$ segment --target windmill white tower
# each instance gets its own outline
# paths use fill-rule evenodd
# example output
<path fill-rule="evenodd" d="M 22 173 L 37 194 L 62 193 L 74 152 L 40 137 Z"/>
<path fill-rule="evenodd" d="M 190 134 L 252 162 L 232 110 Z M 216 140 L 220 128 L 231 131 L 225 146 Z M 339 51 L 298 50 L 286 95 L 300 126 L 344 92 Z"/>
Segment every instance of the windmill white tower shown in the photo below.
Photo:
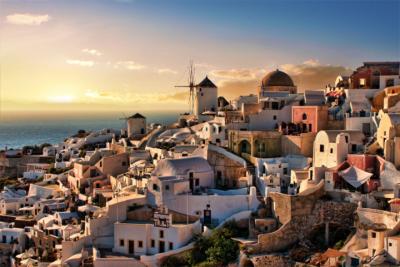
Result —
<path fill-rule="evenodd" d="M 194 78 L 195 70 L 193 62 L 191 62 L 189 68 L 189 85 L 179 85 L 174 87 L 188 87 L 190 95 L 189 96 L 189 100 L 190 114 L 195 115 L 199 120 L 206 117 L 201 115 L 204 112 L 208 112 L 212 113 L 217 112 L 218 103 L 218 89 L 216 85 L 206 76 L 199 84 L 195 84 Z"/>

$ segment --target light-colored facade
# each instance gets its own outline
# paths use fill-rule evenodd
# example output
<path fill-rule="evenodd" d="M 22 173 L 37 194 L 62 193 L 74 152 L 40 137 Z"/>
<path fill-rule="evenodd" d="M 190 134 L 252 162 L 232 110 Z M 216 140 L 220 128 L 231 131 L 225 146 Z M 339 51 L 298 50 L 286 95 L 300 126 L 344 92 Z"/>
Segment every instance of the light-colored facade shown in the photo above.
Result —
<path fill-rule="evenodd" d="M 146 118 L 142 115 L 138 113 L 137 113 L 126 119 L 127 123 L 127 136 L 129 137 L 133 137 L 136 135 L 141 135 L 146 134 Z"/>
<path fill-rule="evenodd" d="M 400 167 L 400 113 L 383 113 L 379 126 L 377 133 L 377 141 L 379 145 L 384 151 L 384 156 L 386 160 L 392 162 L 397 168 Z"/>
<path fill-rule="evenodd" d="M 218 104 L 217 102 L 218 98 L 218 89 L 216 85 L 210 81 L 208 77 L 207 77 L 195 87 L 194 108 L 194 115 L 201 121 L 206 120 L 208 116 L 203 116 L 202 113 L 207 111 L 210 112 L 217 112 Z"/>
<path fill-rule="evenodd" d="M 385 237 L 385 242 L 384 240 L 385 248 L 385 249 L 387 253 L 387 260 L 392 263 L 398 265 L 400 264 L 400 236 L 393 236 L 389 237 Z"/>
<path fill-rule="evenodd" d="M 365 137 L 363 133 L 358 131 L 347 131 L 329 130 L 318 132 L 314 142 L 313 167 L 328 167 L 326 168 L 334 167 L 343 162 L 349 153 L 356 153 L 363 150 L 364 142 Z"/>
<path fill-rule="evenodd" d="M 152 221 L 147 222 L 133 221 L 126 221 L 124 222 L 118 222 L 114 224 L 114 252 L 118 252 L 127 255 L 135 256 L 146 255 L 152 255 L 177 249 L 187 244 L 192 239 L 195 234 L 201 233 L 201 224 L 199 220 L 193 223 L 185 224 L 172 224 L 167 227 L 156 227 Z"/>

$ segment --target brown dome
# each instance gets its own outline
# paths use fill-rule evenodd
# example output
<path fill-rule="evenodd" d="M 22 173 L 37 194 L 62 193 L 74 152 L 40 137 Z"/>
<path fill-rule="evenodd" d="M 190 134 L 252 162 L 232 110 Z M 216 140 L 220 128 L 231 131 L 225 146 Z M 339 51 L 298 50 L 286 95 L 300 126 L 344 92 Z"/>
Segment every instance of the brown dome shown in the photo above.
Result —
<path fill-rule="evenodd" d="M 262 87 L 275 86 L 287 86 L 294 87 L 294 84 L 290 76 L 284 72 L 281 71 L 277 69 L 276 71 L 273 71 L 267 74 L 262 80 Z"/>

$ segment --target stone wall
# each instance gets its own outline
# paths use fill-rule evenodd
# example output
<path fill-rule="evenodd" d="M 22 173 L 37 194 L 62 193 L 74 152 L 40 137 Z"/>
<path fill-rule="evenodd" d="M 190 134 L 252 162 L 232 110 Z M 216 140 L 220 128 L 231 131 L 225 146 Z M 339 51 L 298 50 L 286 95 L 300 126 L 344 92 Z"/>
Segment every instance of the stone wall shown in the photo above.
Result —
<path fill-rule="evenodd" d="M 222 154 L 212 150 L 208 150 L 207 159 L 213 169 L 215 176 L 215 178 L 217 185 L 225 186 L 230 187 L 237 187 L 239 184 L 239 178 L 246 176 L 246 168 L 243 164 L 228 157 Z"/>
<path fill-rule="evenodd" d="M 283 225 L 275 232 L 258 235 L 258 240 L 257 244 L 248 246 L 247 249 L 250 253 L 267 253 L 281 251 L 286 249 L 305 237 L 309 236 L 315 228 L 327 222 L 333 224 L 351 227 L 353 224 L 354 212 L 357 208 L 357 204 L 344 202 L 324 201 L 319 199 L 324 193 L 322 184 L 320 182 L 317 189 L 307 195 L 301 196 L 293 196 L 276 193 L 271 194 L 271 197 L 274 202 L 274 206 L 275 214 Z"/>
<path fill-rule="evenodd" d="M 295 266 L 295 262 L 292 261 L 287 257 L 282 256 L 278 255 L 267 255 L 263 256 L 259 256 L 251 258 L 251 261 L 255 267 L 273 266 L 276 267 L 288 267 Z"/>
<path fill-rule="evenodd" d="M 299 135 L 283 135 L 281 141 L 282 150 L 282 154 L 283 156 L 290 155 L 303 155 L 306 157 L 312 157 L 313 153 L 313 143 L 315 139 L 316 133 L 303 133 Z"/>
<path fill-rule="evenodd" d="M 328 120 L 327 126 L 327 130 L 344 130 L 345 128 L 345 121 L 343 120 Z"/>

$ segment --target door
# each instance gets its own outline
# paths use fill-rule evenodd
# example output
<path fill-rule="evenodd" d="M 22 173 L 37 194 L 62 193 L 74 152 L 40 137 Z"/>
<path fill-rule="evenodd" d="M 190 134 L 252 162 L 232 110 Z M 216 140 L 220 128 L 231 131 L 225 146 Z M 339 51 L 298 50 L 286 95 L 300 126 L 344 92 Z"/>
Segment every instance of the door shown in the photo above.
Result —
<path fill-rule="evenodd" d="M 161 253 L 165 252 L 165 242 L 160 240 L 159 243 L 159 253 Z"/>
<path fill-rule="evenodd" d="M 190 189 L 193 193 L 194 183 L 194 176 L 193 172 L 190 172 L 189 175 L 189 183 Z"/>
<path fill-rule="evenodd" d="M 134 242 L 133 240 L 129 240 L 128 245 L 128 253 L 130 254 L 134 254 Z"/>
<path fill-rule="evenodd" d="M 211 223 L 211 210 L 205 209 L 207 210 L 203 210 L 203 215 L 204 213 L 203 220 L 204 225 L 210 225 Z"/>

